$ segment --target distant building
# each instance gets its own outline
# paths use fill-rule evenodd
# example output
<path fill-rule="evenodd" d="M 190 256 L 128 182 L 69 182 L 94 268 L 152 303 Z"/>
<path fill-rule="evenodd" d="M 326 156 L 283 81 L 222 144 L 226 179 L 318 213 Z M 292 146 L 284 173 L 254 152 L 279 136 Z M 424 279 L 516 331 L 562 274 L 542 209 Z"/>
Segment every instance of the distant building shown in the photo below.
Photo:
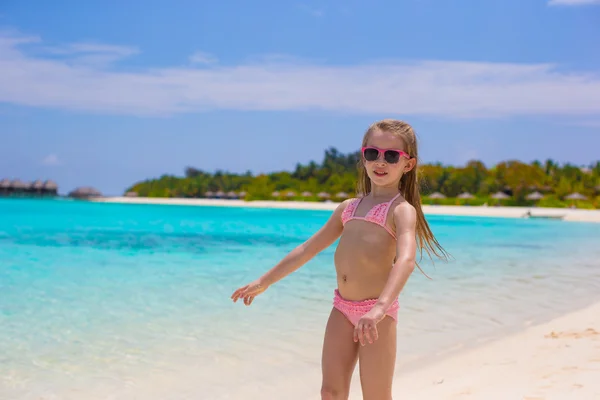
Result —
<path fill-rule="evenodd" d="M 0 196 L 9 197 L 53 197 L 58 195 L 58 186 L 54 181 L 48 180 L 44 182 L 37 180 L 33 182 L 25 182 L 18 179 L 11 180 L 7 179 L 2 179 L 0 182 Z"/>
<path fill-rule="evenodd" d="M 74 198 L 80 199 L 84 199 L 96 197 L 102 197 L 102 195 L 97 189 L 90 187 L 79 187 L 69 193 L 68 196 Z"/>

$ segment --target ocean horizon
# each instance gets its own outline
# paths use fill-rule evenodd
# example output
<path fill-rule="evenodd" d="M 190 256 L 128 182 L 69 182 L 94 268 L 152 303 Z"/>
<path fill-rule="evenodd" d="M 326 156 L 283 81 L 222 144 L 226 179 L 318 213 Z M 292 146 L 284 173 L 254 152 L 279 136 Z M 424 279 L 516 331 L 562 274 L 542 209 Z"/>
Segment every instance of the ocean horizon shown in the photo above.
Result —
<path fill-rule="evenodd" d="M 286 393 L 286 398 L 306 398 L 319 391 L 321 343 L 336 283 L 333 262 L 334 244 L 297 271 L 270 288 L 249 307 L 230 301 L 232 291 L 262 274 L 321 227 L 332 211 L 235 207 L 208 207 L 98 203 L 68 200 L 0 199 L 0 398 L 19 400 L 42 399 L 226 399 L 247 397 L 249 388 L 263 394 Z M 421 260 L 421 266 L 433 280 L 428 280 L 416 269 L 399 298 L 397 374 L 423 363 L 583 307 L 600 299 L 600 225 L 593 223 L 503 218 L 430 215 L 426 216 L 437 239 L 454 256 L 450 263 Z"/>

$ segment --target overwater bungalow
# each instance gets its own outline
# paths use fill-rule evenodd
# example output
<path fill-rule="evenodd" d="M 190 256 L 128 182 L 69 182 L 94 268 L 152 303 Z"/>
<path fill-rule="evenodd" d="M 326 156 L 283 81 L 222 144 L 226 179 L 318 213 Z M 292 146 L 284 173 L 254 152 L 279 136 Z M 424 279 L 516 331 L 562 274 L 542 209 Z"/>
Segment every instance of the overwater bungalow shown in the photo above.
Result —
<path fill-rule="evenodd" d="M 43 192 L 44 185 L 42 181 L 38 179 L 38 180 L 35 181 L 31 183 L 28 189 L 31 194 L 40 195 L 42 195 L 42 190 Z"/>
<path fill-rule="evenodd" d="M 58 187 L 57 183 L 51 180 L 48 180 L 44 182 L 43 191 L 44 194 L 50 196 L 57 196 L 58 194 Z"/>
<path fill-rule="evenodd" d="M 0 180 L 0 196 L 21 197 L 35 197 L 58 196 L 58 187 L 56 183 L 52 181 L 48 181 L 42 182 L 40 179 L 33 182 L 25 182 L 18 179 L 10 180 L 5 178 L 5 179 Z"/>
<path fill-rule="evenodd" d="M 4 196 L 8 195 L 11 188 L 11 181 L 8 179 L 4 179 L 0 180 L 0 195 Z"/>
<path fill-rule="evenodd" d="M 69 193 L 68 196 L 73 198 L 80 199 L 86 199 L 96 197 L 102 197 L 102 195 L 97 189 L 90 187 L 78 187 Z"/>
<path fill-rule="evenodd" d="M 11 183 L 10 188 L 12 197 L 13 196 L 24 196 L 28 190 L 30 185 L 18 179 L 15 179 L 11 181 Z"/>

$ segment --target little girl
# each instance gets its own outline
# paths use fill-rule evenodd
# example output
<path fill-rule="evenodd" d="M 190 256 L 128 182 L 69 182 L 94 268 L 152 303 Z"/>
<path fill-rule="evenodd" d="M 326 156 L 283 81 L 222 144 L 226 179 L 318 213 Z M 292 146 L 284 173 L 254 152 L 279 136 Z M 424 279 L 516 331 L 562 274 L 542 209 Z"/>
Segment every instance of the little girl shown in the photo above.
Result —
<path fill-rule="evenodd" d="M 340 238 L 334 257 L 337 276 L 337 287 L 334 291 L 333 307 L 326 327 L 322 355 L 322 399 L 348 399 L 352 372 L 358 359 L 363 399 L 391 399 L 396 352 L 396 324 L 399 306 L 397 298 L 415 267 L 417 248 L 445 259 L 447 254 L 434 237 L 422 212 L 417 177 L 418 155 L 415 133 L 410 125 L 402 121 L 386 119 L 375 123 L 369 127 L 362 140 L 362 155 L 359 165 L 358 197 L 344 201 L 335 210 L 324 226 L 304 243 L 293 250 L 275 266 L 258 279 L 236 290 L 231 297 L 235 303 L 241 297 L 247 306 L 270 286 L 302 266 L 323 250 Z"/>

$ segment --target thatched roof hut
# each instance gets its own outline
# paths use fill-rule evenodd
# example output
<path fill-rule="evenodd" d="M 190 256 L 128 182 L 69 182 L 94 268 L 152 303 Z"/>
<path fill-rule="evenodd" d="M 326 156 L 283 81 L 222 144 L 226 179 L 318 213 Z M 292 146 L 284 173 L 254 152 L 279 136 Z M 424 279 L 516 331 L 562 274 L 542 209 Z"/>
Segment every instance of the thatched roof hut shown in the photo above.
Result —
<path fill-rule="evenodd" d="M 47 192 L 57 192 L 58 188 L 58 186 L 55 182 L 51 180 L 48 180 L 44 182 L 44 184 L 43 189 Z"/>
<path fill-rule="evenodd" d="M 525 196 L 525 199 L 528 200 L 539 200 L 543 198 L 544 196 L 544 195 L 537 191 L 535 191 Z"/>
<path fill-rule="evenodd" d="M 309 197 L 313 196 L 313 193 L 308 191 L 305 191 L 301 193 L 302 197 Z"/>
<path fill-rule="evenodd" d="M 214 197 L 215 193 L 211 191 L 207 191 L 204 193 L 204 197 L 209 198 Z"/>
<path fill-rule="evenodd" d="M 576 192 L 564 197 L 567 200 L 586 200 L 587 198 L 586 196 L 581 194 L 577 192 Z"/>
<path fill-rule="evenodd" d="M 332 196 L 328 193 L 324 192 L 320 192 L 316 195 L 320 198 L 323 199 L 328 199 Z"/>
<path fill-rule="evenodd" d="M 275 191 L 273 192 L 272 192 L 271 196 L 274 197 L 280 197 L 280 193 L 279 191 Z"/>
<path fill-rule="evenodd" d="M 231 199 L 234 199 L 238 197 L 237 193 L 233 191 L 228 191 L 230 192 L 227 192 L 226 196 Z"/>
<path fill-rule="evenodd" d="M 14 179 L 16 180 L 12 180 L 9 188 L 8 191 L 12 194 L 20 196 L 27 195 L 30 191 L 31 183 L 28 182 L 24 182 L 18 179 Z"/>
<path fill-rule="evenodd" d="M 473 199 L 475 196 L 468 192 L 464 192 L 456 196 L 460 199 Z"/>
<path fill-rule="evenodd" d="M 345 199 L 348 198 L 348 194 L 345 192 L 338 192 L 337 194 L 336 192 L 336 197 L 341 199 Z"/>
<path fill-rule="evenodd" d="M 239 198 L 243 198 L 242 199 L 246 197 L 247 193 L 248 192 L 242 191 L 238 193 Z"/>
<path fill-rule="evenodd" d="M 30 186 L 30 189 L 37 192 L 41 192 L 43 190 L 44 186 L 43 182 L 41 180 L 37 180 L 33 182 L 32 182 Z"/>
<path fill-rule="evenodd" d="M 138 197 L 138 193 L 134 191 L 130 191 L 126 193 L 125 192 L 125 197 Z"/>
<path fill-rule="evenodd" d="M 296 196 L 296 193 L 292 191 L 287 191 L 285 194 L 286 197 L 291 198 Z"/>
<path fill-rule="evenodd" d="M 84 198 L 101 197 L 102 195 L 97 189 L 90 187 L 79 187 L 69 193 L 69 197 L 78 198 Z"/>
<path fill-rule="evenodd" d="M 218 191 L 213 195 L 218 198 L 223 198 L 225 195 L 226 194 L 222 191 L 220 190 Z"/>
<path fill-rule="evenodd" d="M 10 186 L 13 190 L 17 190 L 19 191 L 27 189 L 29 186 L 30 185 L 18 179 L 16 179 L 11 182 L 11 186 Z"/>
<path fill-rule="evenodd" d="M 507 199 L 511 197 L 505 193 L 501 191 L 498 191 L 490 196 L 491 198 L 500 200 L 501 199 Z"/>
<path fill-rule="evenodd" d="M 8 189 L 12 187 L 11 185 L 11 181 L 8 179 L 2 179 L 0 182 L 0 189 Z"/>
<path fill-rule="evenodd" d="M 445 195 L 439 192 L 435 192 L 428 196 L 428 197 L 432 199 L 445 199 L 446 197 Z"/>

